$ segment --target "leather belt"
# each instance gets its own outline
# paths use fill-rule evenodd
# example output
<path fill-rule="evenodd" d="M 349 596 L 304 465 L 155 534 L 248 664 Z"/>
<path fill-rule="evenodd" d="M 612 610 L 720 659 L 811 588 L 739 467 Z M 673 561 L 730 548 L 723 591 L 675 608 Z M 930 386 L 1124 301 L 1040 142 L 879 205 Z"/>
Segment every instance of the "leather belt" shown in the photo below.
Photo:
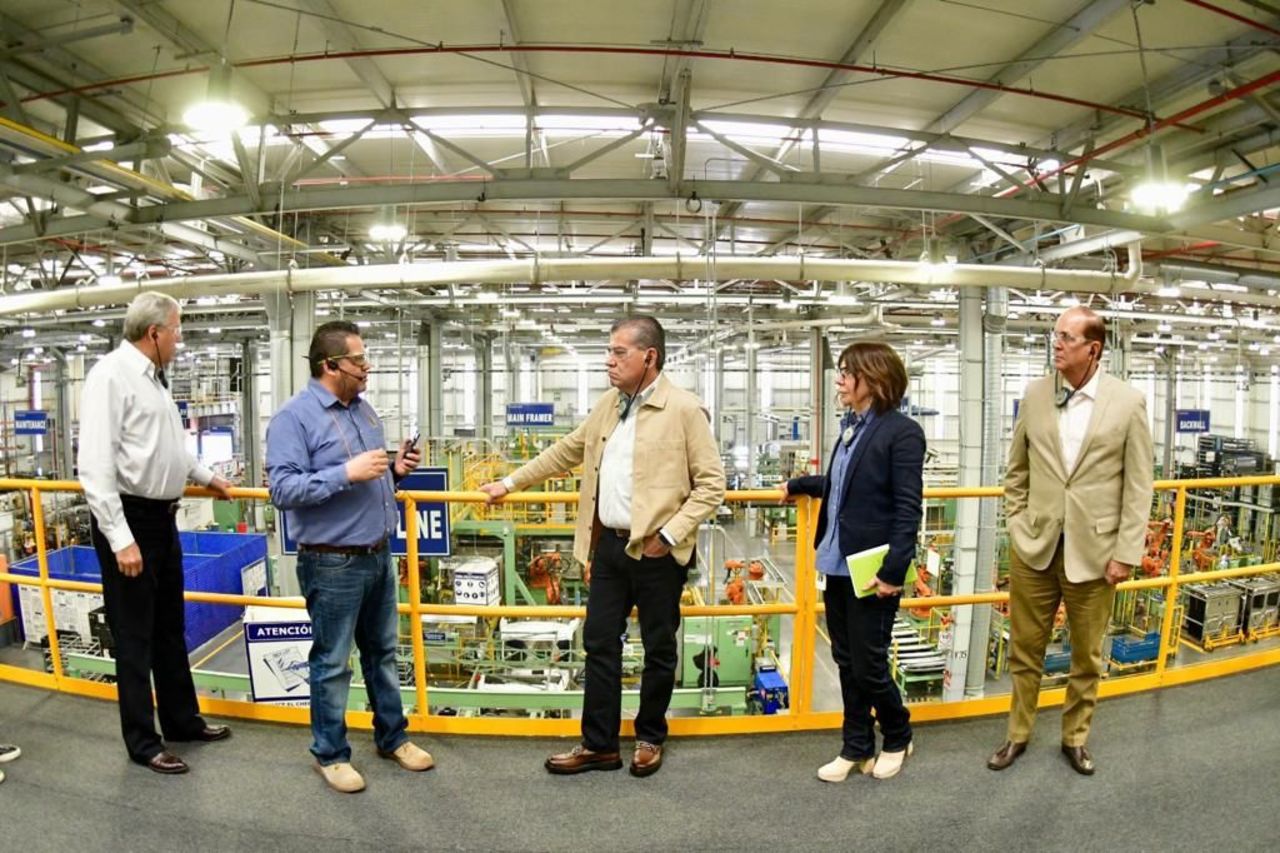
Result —
<path fill-rule="evenodd" d="M 386 540 L 369 546 L 353 545 L 304 544 L 299 542 L 298 549 L 300 553 L 312 552 L 353 556 L 366 556 L 376 554 L 382 551 L 386 545 Z"/>
<path fill-rule="evenodd" d="M 181 499 L 154 499 L 121 493 L 120 497 L 122 506 L 148 512 L 176 515 L 180 507 Z"/>
<path fill-rule="evenodd" d="M 607 528 L 605 529 L 614 534 L 618 538 L 623 540 L 630 541 L 631 535 L 631 530 L 611 528 Z"/>

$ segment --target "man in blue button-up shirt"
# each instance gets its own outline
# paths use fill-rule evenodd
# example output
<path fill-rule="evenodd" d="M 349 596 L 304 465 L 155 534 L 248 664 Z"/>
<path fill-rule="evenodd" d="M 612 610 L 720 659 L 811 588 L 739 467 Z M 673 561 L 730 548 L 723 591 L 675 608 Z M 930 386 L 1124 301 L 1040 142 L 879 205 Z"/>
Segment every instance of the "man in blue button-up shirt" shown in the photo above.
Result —
<path fill-rule="evenodd" d="M 267 431 L 267 463 L 271 501 L 288 515 L 289 528 L 299 544 L 298 577 L 312 622 L 313 642 L 309 658 L 313 746 L 317 770 L 333 789 L 349 793 L 364 789 L 363 777 L 351 766 L 345 719 L 351 672 L 349 664 L 353 639 L 360 652 L 361 666 L 372 708 L 377 752 L 411 770 L 428 770 L 434 765 L 431 756 L 408 740 L 396 664 L 398 580 L 387 545 L 398 524 L 394 483 L 418 466 L 419 453 L 407 440 L 390 463 L 380 417 L 362 397 L 371 368 L 356 324 L 337 320 L 318 327 L 309 350 L 312 380 L 273 416 Z"/>

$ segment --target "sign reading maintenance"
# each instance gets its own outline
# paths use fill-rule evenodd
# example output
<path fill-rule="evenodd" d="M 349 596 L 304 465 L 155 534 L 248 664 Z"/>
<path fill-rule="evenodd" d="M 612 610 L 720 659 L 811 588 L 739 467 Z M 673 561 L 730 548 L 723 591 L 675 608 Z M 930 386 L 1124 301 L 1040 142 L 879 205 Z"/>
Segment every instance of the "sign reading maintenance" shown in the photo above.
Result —
<path fill-rule="evenodd" d="M 554 403 L 511 403 L 506 405 L 506 426 L 554 426 Z"/>
<path fill-rule="evenodd" d="M 1210 410 L 1176 410 L 1177 433 L 1207 433 L 1210 429 Z"/>
<path fill-rule="evenodd" d="M 27 435 L 44 436 L 48 434 L 48 412 L 43 410 L 19 410 L 14 413 L 15 435 Z"/>
<path fill-rule="evenodd" d="M 433 503 L 421 503 L 417 505 L 419 541 L 418 552 L 420 557 L 442 557 L 451 555 L 451 543 L 448 506 L 445 502 Z M 399 490 L 410 491 L 448 491 L 448 470 L 444 468 L 419 468 L 407 476 L 396 485 Z M 397 528 L 391 540 L 391 553 L 397 555 L 407 555 L 406 523 L 404 503 L 397 503 L 398 519 Z M 280 512 L 281 526 L 282 554 L 297 554 L 297 544 L 288 529 L 288 512 Z"/>

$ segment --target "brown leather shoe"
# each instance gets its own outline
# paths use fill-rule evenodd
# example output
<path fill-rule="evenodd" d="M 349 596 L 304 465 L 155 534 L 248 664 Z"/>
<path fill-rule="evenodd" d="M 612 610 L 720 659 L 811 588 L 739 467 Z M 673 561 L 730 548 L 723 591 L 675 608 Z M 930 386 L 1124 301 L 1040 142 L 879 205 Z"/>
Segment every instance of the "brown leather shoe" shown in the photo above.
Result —
<path fill-rule="evenodd" d="M 995 771 L 1004 770 L 1013 764 L 1019 756 L 1025 752 L 1027 746 L 1025 742 L 1021 743 L 1006 741 L 991 757 L 986 764 L 988 768 Z"/>
<path fill-rule="evenodd" d="M 231 729 L 226 725 L 207 725 L 197 734 L 194 739 L 202 742 L 212 742 L 226 739 L 231 736 Z"/>
<path fill-rule="evenodd" d="M 1095 772 L 1095 766 L 1091 755 L 1084 745 L 1074 746 L 1063 744 L 1061 750 L 1074 770 L 1081 775 L 1092 776 Z"/>
<path fill-rule="evenodd" d="M 570 775 L 592 770 L 615 770 L 623 767 L 619 752 L 595 752 L 580 745 L 567 752 L 554 754 L 547 758 L 544 765 L 548 772 L 558 775 Z"/>
<path fill-rule="evenodd" d="M 146 764 L 149 769 L 160 774 L 180 774 L 187 773 L 190 768 L 182 759 L 166 751 L 162 751 L 151 758 Z"/>
<path fill-rule="evenodd" d="M 637 741 L 634 749 L 632 762 L 630 766 L 630 774 L 637 777 L 643 777 L 651 775 L 659 770 L 662 764 L 663 756 L 663 746 L 642 741 Z"/>

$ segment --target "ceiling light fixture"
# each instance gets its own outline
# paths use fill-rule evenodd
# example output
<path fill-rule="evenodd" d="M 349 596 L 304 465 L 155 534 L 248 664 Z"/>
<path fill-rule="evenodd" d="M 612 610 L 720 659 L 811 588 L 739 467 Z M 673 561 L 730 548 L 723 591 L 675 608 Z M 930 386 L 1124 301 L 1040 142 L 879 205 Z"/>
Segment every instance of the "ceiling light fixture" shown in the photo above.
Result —
<path fill-rule="evenodd" d="M 224 56 L 220 56 L 217 64 L 210 69 L 207 91 L 204 99 L 188 107 L 182 116 L 187 127 L 206 133 L 225 134 L 233 132 L 246 125 L 250 118 L 248 110 L 231 98 L 231 67 Z"/>

